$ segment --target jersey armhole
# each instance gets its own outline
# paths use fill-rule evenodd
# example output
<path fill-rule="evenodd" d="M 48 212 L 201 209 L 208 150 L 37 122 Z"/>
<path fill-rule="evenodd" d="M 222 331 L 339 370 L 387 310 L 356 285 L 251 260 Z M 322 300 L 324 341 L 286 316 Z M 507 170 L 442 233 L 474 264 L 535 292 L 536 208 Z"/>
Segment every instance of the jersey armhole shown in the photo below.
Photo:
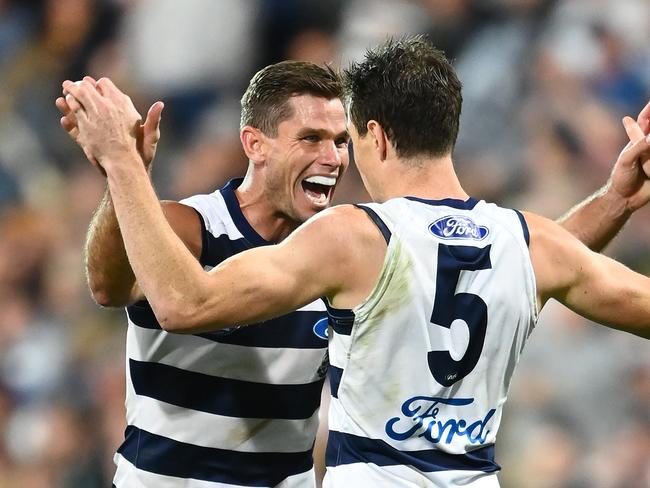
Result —
<path fill-rule="evenodd" d="M 513 209 L 516 214 L 518 217 L 522 226 L 523 234 L 527 247 L 528 246 L 530 245 L 530 235 L 527 223 L 523 215 L 519 210 Z"/>
<path fill-rule="evenodd" d="M 199 218 L 201 229 L 201 253 L 199 259 L 199 261 L 203 266 L 206 261 L 208 256 L 209 239 L 207 237 L 208 232 L 206 226 L 203 216 L 199 210 L 192 206 L 193 210 L 195 211 Z"/>
<path fill-rule="evenodd" d="M 375 211 L 368 207 L 360 204 L 355 204 L 354 206 L 361 209 L 366 212 L 369 217 L 375 224 L 378 228 L 382 234 L 387 244 L 389 245 L 392 233 L 388 227 Z"/>

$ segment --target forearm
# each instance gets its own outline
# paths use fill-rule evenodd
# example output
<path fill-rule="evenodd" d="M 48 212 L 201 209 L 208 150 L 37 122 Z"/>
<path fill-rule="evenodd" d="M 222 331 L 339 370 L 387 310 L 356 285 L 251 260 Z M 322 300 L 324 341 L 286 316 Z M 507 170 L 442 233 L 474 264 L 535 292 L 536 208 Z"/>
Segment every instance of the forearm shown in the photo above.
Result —
<path fill-rule="evenodd" d="M 622 264 L 601 255 L 593 256 L 592 264 L 580 263 L 579 267 L 581 278 L 567 295 L 567 305 L 578 313 L 595 322 L 648 339 L 650 339 L 650 279 L 631 270 Z"/>
<path fill-rule="evenodd" d="M 128 260 L 110 194 L 107 189 L 91 221 L 87 234 L 85 250 L 85 265 L 88 284 L 94 298 L 101 306 L 123 306 L 133 301 L 132 295 L 135 283 L 135 277 Z"/>
<path fill-rule="evenodd" d="M 650 339 L 650 279 L 632 271 L 622 264 L 603 255 L 591 251 L 554 223 L 533 214 L 525 213 L 530 232 L 530 253 L 535 275 L 539 303 L 543 304 L 550 298 L 556 299 L 580 315 L 597 323 Z"/>
<path fill-rule="evenodd" d="M 625 199 L 608 190 L 608 186 L 605 186 L 579 204 L 574 207 L 566 214 L 556 221 L 559 224 L 581 241 L 593 251 L 599 252 L 617 235 L 632 213 L 627 207 Z"/>
<path fill-rule="evenodd" d="M 199 306 L 204 301 L 205 291 L 201 284 L 207 275 L 195 258 L 169 225 L 145 169 L 139 164 L 122 161 L 112 165 L 106 165 L 110 192 L 124 242 L 124 246 L 139 286 L 152 307 L 161 324 L 168 320 L 176 320 L 179 315 L 189 314 L 192 309 Z M 134 158 L 138 156 L 127 155 L 123 158 Z"/>

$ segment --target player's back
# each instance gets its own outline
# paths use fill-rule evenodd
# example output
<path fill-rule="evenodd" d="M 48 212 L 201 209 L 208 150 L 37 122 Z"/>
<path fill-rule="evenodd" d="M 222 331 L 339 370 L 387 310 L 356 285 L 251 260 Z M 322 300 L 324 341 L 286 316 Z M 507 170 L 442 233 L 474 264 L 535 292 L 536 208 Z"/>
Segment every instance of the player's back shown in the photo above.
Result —
<path fill-rule="evenodd" d="M 370 204 L 365 207 L 388 241 L 387 256 L 376 288 L 362 304 L 352 310 L 331 309 L 330 366 L 332 396 L 329 419 L 330 434 L 328 446 L 326 486 L 386 487 L 417 486 L 442 487 L 464 486 L 497 487 L 494 443 L 512 373 L 536 319 L 535 281 L 527 246 L 528 234 L 525 222 L 520 213 L 471 199 L 434 201 L 399 197 L 382 204 Z"/>
<path fill-rule="evenodd" d="M 310 487 L 315 485 L 312 452 L 318 421 L 318 410 L 326 363 L 326 319 L 324 305 L 319 300 L 289 314 L 257 325 L 230 328 L 207 334 L 171 334 L 162 330 L 148 302 L 140 302 L 128 307 L 126 408 L 127 420 L 126 438 L 115 457 L 117 466 L 114 482 L 115 488 L 154 487 L 215 488 L 236 487 Z M 238 180 L 209 195 L 197 195 L 181 202 L 196 209 L 202 224 L 202 253 L 200 261 L 207 270 L 229 257 L 249 248 L 266 244 L 245 219 L 234 193 Z"/>

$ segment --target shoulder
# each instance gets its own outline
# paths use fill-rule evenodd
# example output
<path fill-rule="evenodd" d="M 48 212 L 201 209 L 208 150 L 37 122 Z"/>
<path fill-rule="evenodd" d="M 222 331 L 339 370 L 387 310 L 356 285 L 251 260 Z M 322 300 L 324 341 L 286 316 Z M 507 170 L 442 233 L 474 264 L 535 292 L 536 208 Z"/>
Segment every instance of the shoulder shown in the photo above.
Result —
<path fill-rule="evenodd" d="M 211 234 L 215 236 L 226 234 L 239 237 L 234 221 L 236 217 L 232 212 L 222 194 L 222 190 L 217 190 L 208 194 L 198 194 L 183 199 L 178 202 L 163 202 L 163 210 L 165 204 L 170 205 L 175 212 L 181 219 L 186 218 L 194 222 L 198 222 L 201 231 L 204 228 Z"/>
<path fill-rule="evenodd" d="M 570 233 L 557 223 L 545 217 L 529 212 L 521 212 L 526 222 L 530 236 L 531 251 L 535 248 L 542 250 L 549 248 L 553 248 L 557 246 L 574 245 L 577 241 Z"/>
<path fill-rule="evenodd" d="M 336 222 L 353 221 L 363 215 L 363 211 L 356 206 L 351 204 L 341 204 L 326 209 L 320 212 L 307 221 L 322 221 L 327 220 L 331 222 Z"/>
<path fill-rule="evenodd" d="M 176 227 L 184 227 L 188 226 L 195 227 L 199 225 L 198 229 L 200 232 L 200 217 L 195 208 L 186 204 L 175 201 L 165 200 L 160 202 L 165 215 L 165 216 L 172 227 L 176 230 Z"/>
<path fill-rule="evenodd" d="M 340 308 L 348 308 L 359 303 L 370 293 L 380 274 L 387 251 L 387 243 L 381 231 L 364 210 L 352 205 L 341 205 L 325 210 L 308 220 L 289 237 L 285 241 L 292 251 L 286 254 L 287 260 L 304 261 L 307 272 L 306 283 L 315 275 L 323 286 L 325 294 L 333 305 Z"/>
<path fill-rule="evenodd" d="M 386 252 L 386 242 L 378 228 L 363 210 L 353 205 L 340 205 L 322 211 L 305 222 L 282 243 L 297 248 L 308 249 L 311 257 L 339 268 L 354 269 L 375 251 L 378 255 Z"/>
<path fill-rule="evenodd" d="M 591 251 L 581 242 L 565 229 L 554 221 L 526 211 L 524 215 L 530 231 L 530 253 L 537 284 L 538 293 L 542 304 L 549 298 L 553 297 L 561 300 L 566 292 L 588 269 L 596 254 Z"/>
<path fill-rule="evenodd" d="M 220 189 L 209 194 L 198 194 L 183 199 L 176 203 L 194 210 L 200 217 L 208 228 L 215 227 L 217 228 L 231 220 L 231 211 Z"/>
<path fill-rule="evenodd" d="M 168 222 L 174 231 L 181 239 L 190 250 L 195 257 L 201 256 L 202 246 L 202 220 L 196 209 L 192 207 L 179 202 L 166 200 L 161 202 L 162 209 Z"/>
<path fill-rule="evenodd" d="M 539 215 L 529 212 L 523 212 L 522 214 L 525 218 L 530 235 L 530 250 L 534 265 L 535 263 L 535 258 L 549 257 L 556 253 L 561 253 L 555 257 L 561 257 L 562 249 L 566 247 L 570 247 L 575 245 L 575 240 L 571 234 L 560 226 L 555 222 Z"/>
<path fill-rule="evenodd" d="M 343 240 L 347 242 L 348 246 L 356 242 L 363 244 L 377 240 L 384 241 L 380 230 L 367 211 L 354 205 L 345 204 L 347 205 L 340 205 L 324 210 L 307 221 L 302 227 L 308 228 L 310 232 L 321 235 L 330 240 Z"/>

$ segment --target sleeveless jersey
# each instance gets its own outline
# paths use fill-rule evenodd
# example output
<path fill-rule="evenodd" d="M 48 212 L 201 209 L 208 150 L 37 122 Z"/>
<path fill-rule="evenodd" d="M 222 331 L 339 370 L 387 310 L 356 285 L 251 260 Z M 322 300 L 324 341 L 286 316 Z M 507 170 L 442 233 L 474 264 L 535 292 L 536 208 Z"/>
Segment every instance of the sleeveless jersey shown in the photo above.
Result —
<path fill-rule="evenodd" d="M 287 315 L 256 325 L 231 327 L 217 332 L 192 335 L 167 333 L 161 329 L 148 303 L 143 301 L 128 307 L 126 396 L 127 426 L 125 440 L 115 456 L 117 467 L 114 484 L 117 488 L 152 487 L 216 488 L 227 487 L 311 487 L 315 485 L 312 453 L 317 427 L 321 391 L 327 365 L 327 318 L 323 301 L 315 302 Z M 234 192 L 242 180 L 235 180 L 212 194 L 195 196 L 181 202 L 196 209 L 202 223 L 202 247 L 201 264 L 209 270 L 228 257 L 247 249 L 266 244 L 245 219 Z"/>
<path fill-rule="evenodd" d="M 388 243 L 387 253 L 377 285 L 365 301 L 351 310 L 329 308 L 331 323 L 329 352 L 331 393 L 325 487 L 498 487 L 496 472 L 500 469 L 494 458 L 494 444 L 513 371 L 537 318 L 535 279 L 528 250 L 528 229 L 521 213 L 473 199 L 463 201 L 450 199 L 436 201 L 407 197 L 361 206 L 377 224 Z"/>

